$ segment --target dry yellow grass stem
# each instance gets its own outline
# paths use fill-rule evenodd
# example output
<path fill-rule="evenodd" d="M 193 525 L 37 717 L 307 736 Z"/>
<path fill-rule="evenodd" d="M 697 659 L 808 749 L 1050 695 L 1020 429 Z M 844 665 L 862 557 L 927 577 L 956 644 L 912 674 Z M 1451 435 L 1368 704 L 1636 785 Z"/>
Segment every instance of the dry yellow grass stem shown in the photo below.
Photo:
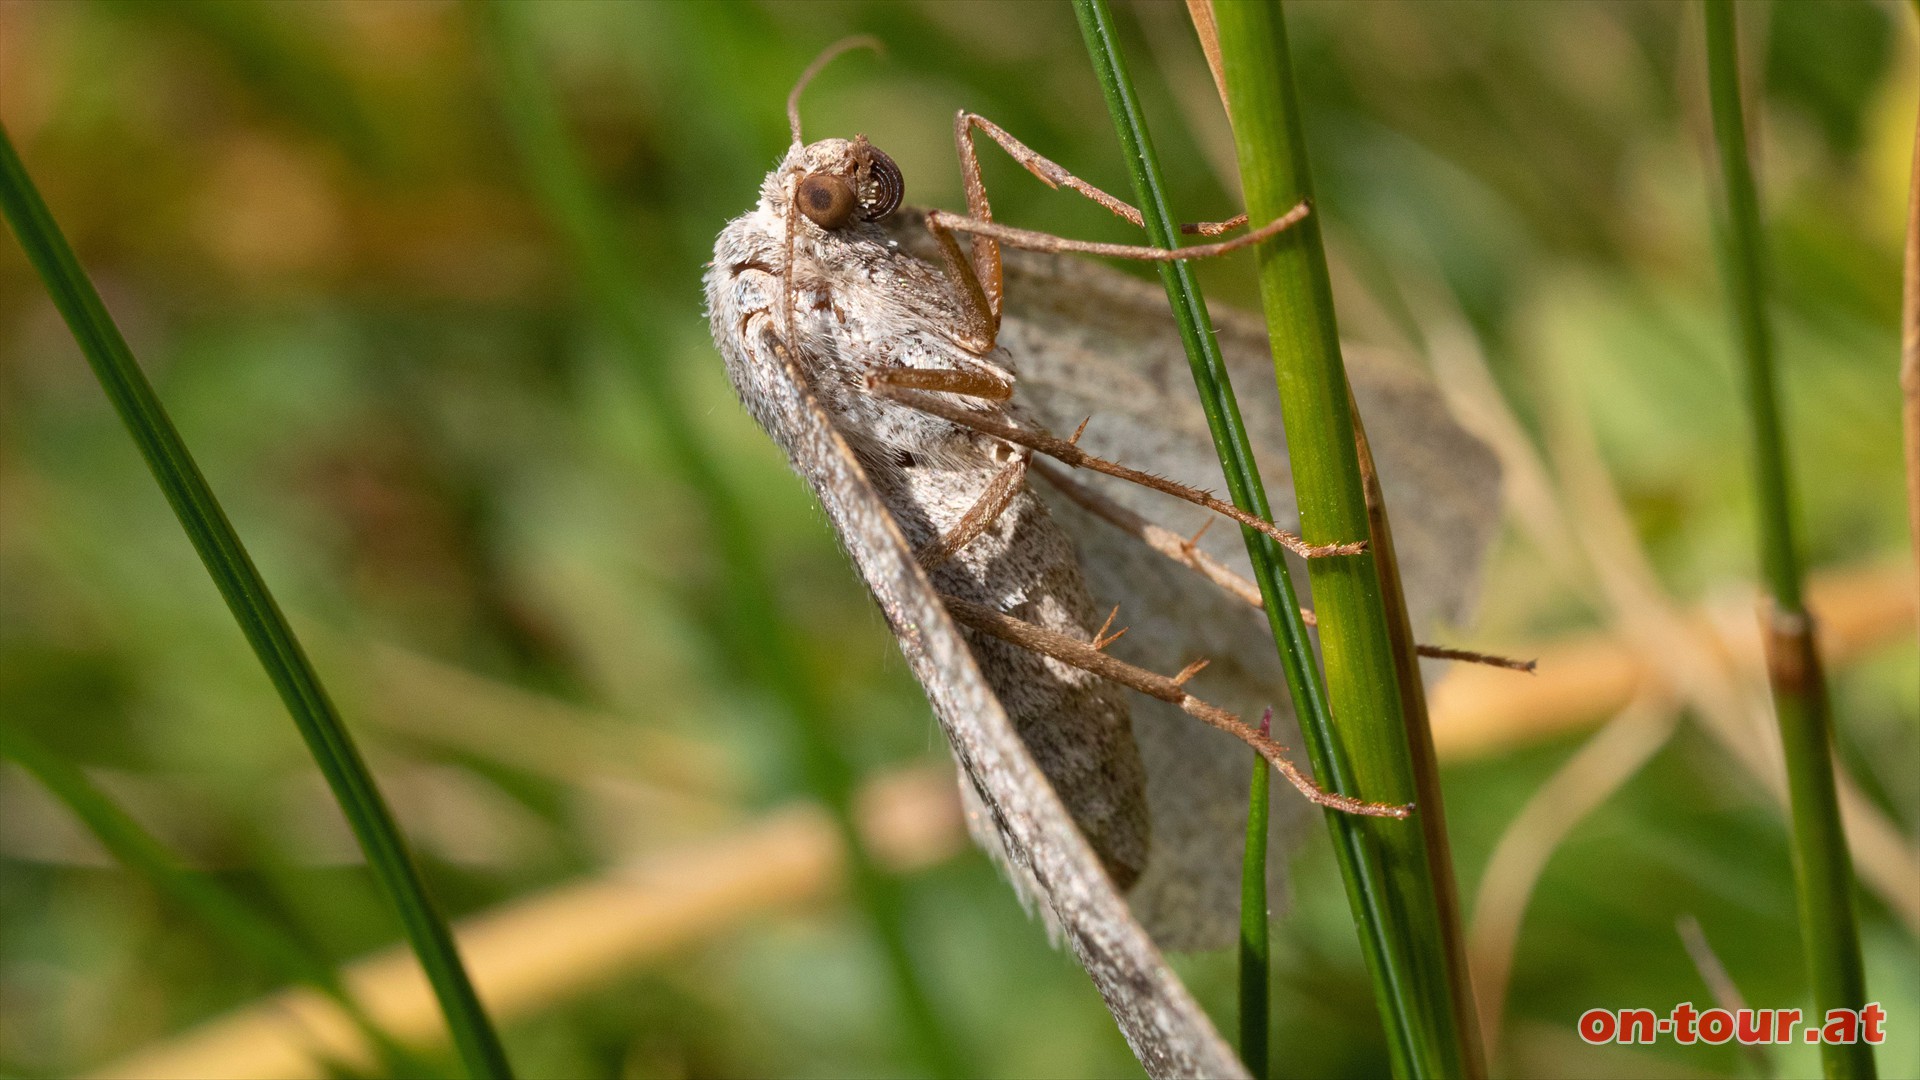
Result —
<path fill-rule="evenodd" d="M 1187 8 L 1223 106 L 1229 100 L 1226 90 L 1225 75 L 1218 42 L 1218 30 L 1211 0 L 1187 0 Z"/>
<path fill-rule="evenodd" d="M 648 857 L 629 869 L 536 895 L 459 924 L 458 933 L 483 999 L 497 1018 L 509 1022 L 616 978 L 671 950 L 730 931 L 745 918 L 802 904 L 830 893 L 839 881 L 838 848 L 823 814 L 798 806 L 710 839 Z M 1660 671 L 1626 638 L 1598 633 L 1522 652 L 1542 658 L 1538 677 L 1460 665 L 1434 690 L 1431 709 L 1437 746 L 1443 761 L 1469 758 L 1588 727 L 1625 708 L 1639 690 L 1662 682 Z M 98 1075 L 128 1077 L 320 1077 L 323 1058 L 363 1065 L 371 1060 L 350 1024 L 316 994 L 289 990 L 107 1065 Z M 1837 668 L 1905 632 L 1915 615 L 1912 572 L 1896 566 L 1834 572 L 1812 581 L 1811 593 L 1829 663 Z M 899 869 L 932 864 L 961 848 L 964 834 L 950 776 L 931 770 L 895 776 L 873 784 L 862 813 L 877 851 Z M 387 952 L 358 962 L 344 973 L 348 985 L 378 1020 L 404 1041 L 425 1045 L 445 1039 L 425 984 L 410 958 Z M 1904 839 L 1850 787 L 1843 787 L 1843 809 L 1862 868 L 1911 866 Z M 1757 642 L 1730 647 L 1715 626 L 1736 622 L 1751 631 L 1751 619 L 1717 621 L 1700 612 L 1690 623 L 1702 649 L 1757 655 Z M 1485 880 L 1475 912 L 1474 941 L 1485 943 L 1496 906 L 1504 904 L 1515 927 L 1525 901 L 1495 900 Z M 1577 780 L 1587 769 L 1580 760 L 1619 758 L 1605 732 L 1562 770 Z M 1520 862 L 1496 856 L 1489 873 Z"/>
<path fill-rule="evenodd" d="M 1496 669 L 1457 664 L 1432 692 L 1430 705 L 1437 748 L 1444 760 L 1455 761 L 1487 756 L 1520 745 L 1583 730 L 1625 707 L 1642 687 L 1662 679 L 1657 666 L 1630 640 L 1616 633 L 1596 632 L 1537 647 L 1523 645 L 1501 651 L 1538 658 L 1537 675 L 1524 679 Z M 1830 669 L 1849 664 L 1866 653 L 1908 633 L 1917 617 L 1914 572 L 1903 565 L 1885 565 L 1826 572 L 1809 582 L 1810 606 L 1820 622 L 1822 654 Z M 1747 608 L 1743 625 L 1732 626 L 1702 610 L 1687 622 L 1699 647 L 1727 656 L 1757 657 L 1758 644 Z"/>
<path fill-rule="evenodd" d="M 791 908 L 831 893 L 841 879 L 841 848 L 825 811 L 799 805 L 710 840 L 654 855 L 601 877 L 532 895 L 458 924 L 455 932 L 479 993 L 495 1022 L 507 1023 L 633 970 L 672 949 L 713 936 L 755 914 Z M 324 1060 L 370 1069 L 375 1061 L 351 1023 L 328 1000 L 309 990 L 291 990 L 272 996 L 109 1064 L 96 1074 L 103 1077 L 178 1078 L 319 1078 L 328 1075 Z M 869 786 L 861 800 L 860 819 L 872 849 L 888 866 L 905 871 L 941 861 L 962 847 L 965 833 L 953 778 L 948 770 L 926 769 L 893 775 Z M 447 1035 L 427 984 L 411 955 L 398 947 L 351 964 L 343 974 L 347 987 L 377 1023 L 406 1044 L 421 1046 L 443 1043 Z"/>
<path fill-rule="evenodd" d="M 655 725 L 633 723 L 633 718 L 580 706 L 437 660 L 410 649 L 383 642 L 368 644 L 344 639 L 313 620 L 297 622 L 301 635 L 313 637 L 334 663 L 329 668 L 356 674 L 350 688 L 378 725 L 411 739 L 459 749 L 570 783 L 586 773 L 622 775 L 698 797 L 737 802 L 746 783 L 725 749 L 713 743 L 670 733 Z M 540 739 L 528 740 L 527 731 L 541 731 Z"/>
<path fill-rule="evenodd" d="M 1504 1010 L 1518 937 L 1532 893 L 1554 852 L 1576 826 L 1630 780 L 1666 744 L 1678 724 L 1678 705 L 1670 692 L 1651 691 L 1634 699 L 1535 791 L 1501 836 L 1483 873 L 1473 907 L 1467 947 L 1484 1043 L 1491 1059 L 1499 1060 Z"/>
<path fill-rule="evenodd" d="M 1917 119 L 1913 163 L 1909 196 L 1909 218 L 1903 265 L 1902 344 L 1899 384 L 1901 388 L 1910 540 L 1916 560 L 1920 560 L 1920 119 Z"/>
<path fill-rule="evenodd" d="M 1690 626 L 1690 619 L 1663 590 L 1600 453 L 1576 390 L 1564 378 L 1550 414 L 1555 457 L 1569 505 L 1578 513 L 1576 533 L 1623 631 L 1665 683 L 1678 691 L 1704 729 L 1784 811 L 1787 797 L 1783 750 L 1775 734 L 1765 656 L 1750 608 L 1718 623 L 1726 629 L 1708 646 Z M 1920 939 L 1920 895 L 1911 886 L 1920 876 L 1920 851 L 1888 815 L 1866 799 L 1844 766 L 1835 769 L 1841 811 L 1857 878 L 1895 913 L 1910 934 Z M 1904 571 L 1887 583 L 1897 599 L 1883 628 L 1902 635 L 1914 617 L 1913 582 Z M 1808 606 L 1816 620 L 1831 618 L 1813 599 Z"/>
<path fill-rule="evenodd" d="M 1435 735 L 1441 749 L 1457 759 L 1581 725 L 1617 709 L 1628 709 L 1545 783 L 1503 836 L 1481 882 L 1471 942 L 1486 1042 L 1497 1053 L 1506 986 L 1524 913 L 1543 868 L 1568 831 L 1636 773 L 1670 737 L 1679 707 L 1687 708 L 1733 760 L 1776 801 L 1785 802 L 1784 774 L 1777 741 L 1768 737 L 1764 659 L 1748 602 L 1685 612 L 1664 592 L 1599 454 L 1578 396 L 1564 379 L 1551 381 L 1550 436 L 1555 468 L 1549 468 L 1506 405 L 1462 321 L 1442 316 L 1432 349 L 1438 374 L 1463 422 L 1496 447 L 1506 473 L 1509 499 L 1523 528 L 1569 586 L 1612 612 L 1618 629 L 1540 650 L 1540 679 L 1496 686 L 1480 679 L 1487 672 L 1461 668 L 1434 696 Z M 1824 575 L 1811 585 L 1810 606 L 1828 639 L 1821 644 L 1829 667 L 1854 659 L 1875 646 L 1904 636 L 1916 616 L 1913 573 L 1909 567 L 1871 567 Z M 1849 843 L 1860 879 L 1893 908 L 1910 932 L 1920 937 L 1920 898 L 1909 885 L 1920 873 L 1920 852 L 1841 770 L 1838 778 Z"/>

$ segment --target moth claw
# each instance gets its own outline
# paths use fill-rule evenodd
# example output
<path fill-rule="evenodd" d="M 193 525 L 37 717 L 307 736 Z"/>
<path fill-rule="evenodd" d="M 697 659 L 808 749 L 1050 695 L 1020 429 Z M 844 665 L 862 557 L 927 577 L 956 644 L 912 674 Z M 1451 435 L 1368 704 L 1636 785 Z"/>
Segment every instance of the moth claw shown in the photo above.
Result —
<path fill-rule="evenodd" d="M 1111 626 L 1117 615 L 1119 605 L 1115 604 L 1112 608 L 1099 629 L 1095 632 L 1094 637 L 1097 648 L 1097 643 L 1106 633 Z"/>
<path fill-rule="evenodd" d="M 1353 541 L 1314 545 L 1301 542 L 1294 550 L 1306 558 L 1320 558 L 1364 554 L 1369 548 L 1369 541 Z"/>

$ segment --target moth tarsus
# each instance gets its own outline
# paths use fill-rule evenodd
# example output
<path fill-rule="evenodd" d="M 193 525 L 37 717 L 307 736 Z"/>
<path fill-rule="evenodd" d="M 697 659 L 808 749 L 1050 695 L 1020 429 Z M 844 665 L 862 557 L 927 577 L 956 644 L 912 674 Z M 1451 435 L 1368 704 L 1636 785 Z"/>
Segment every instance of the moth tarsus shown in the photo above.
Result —
<path fill-rule="evenodd" d="M 1425 644 L 1418 644 L 1415 651 L 1420 656 L 1499 668 L 1531 675 L 1537 673 L 1538 659 L 1523 659 L 1475 650 Z"/>
<path fill-rule="evenodd" d="M 1099 457 L 1080 449 L 1075 440 L 1063 440 L 1042 430 L 1001 419 L 985 411 L 958 406 L 925 392 L 895 383 L 897 369 L 887 368 L 874 372 L 867 381 L 871 392 L 919 411 L 1006 442 L 1022 446 L 1072 466 L 1113 476 L 1200 506 L 1261 532 L 1303 558 L 1324 558 L 1361 554 L 1367 550 L 1366 540 L 1318 545 L 1306 543 L 1302 538 L 1205 491 L 1163 477 Z"/>
<path fill-rule="evenodd" d="M 1012 158 L 1034 176 L 1055 189 L 1064 186 L 1082 195 L 1137 227 L 1144 227 L 1144 219 L 1136 207 L 1077 177 L 1056 163 L 1034 151 L 1004 129 L 982 115 L 963 110 L 956 117 L 956 139 L 970 210 L 977 218 L 988 219 L 990 214 L 982 212 L 985 202 L 985 191 L 977 156 L 970 134 L 977 130 L 988 135 Z M 1248 223 L 1248 215 L 1242 213 L 1224 221 L 1181 224 L 1182 233 L 1212 236 L 1223 234 Z"/>
<path fill-rule="evenodd" d="M 1193 536 L 1187 538 L 1154 523 L 1074 478 L 1069 472 L 1046 461 L 1035 461 L 1031 467 L 1053 488 L 1084 509 L 1166 558 L 1195 572 L 1225 592 L 1255 608 L 1264 608 L 1264 601 L 1256 584 L 1200 549 L 1197 542 L 1216 520 L 1209 518 Z M 1415 652 L 1423 657 L 1483 665 L 1530 674 L 1536 671 L 1537 661 L 1460 648 L 1418 643 Z M 1318 626 L 1314 610 L 1302 607 L 1299 611 L 1308 626 Z"/>
<path fill-rule="evenodd" d="M 1199 537 L 1214 523 L 1211 517 L 1192 537 L 1184 537 L 1137 514 L 1075 478 L 1065 469 L 1046 461 L 1038 461 L 1032 467 L 1049 485 L 1086 510 L 1173 561 L 1195 571 L 1218 587 L 1254 607 L 1263 606 L 1258 586 L 1198 548 Z"/>
<path fill-rule="evenodd" d="M 984 218 L 962 216 L 939 210 L 929 211 L 928 218 L 930 226 L 983 238 L 1027 250 L 1057 254 L 1076 254 L 1141 261 L 1169 262 L 1216 257 L 1262 242 L 1299 223 L 1311 212 L 1310 202 L 1302 201 L 1282 215 L 1247 233 L 1229 240 L 1177 248 L 1164 248 L 1066 239 L 1046 233 L 1006 225 Z M 1195 225 L 1196 231 L 1229 228 L 1225 223 Z"/>
<path fill-rule="evenodd" d="M 1024 487 L 1031 454 L 1019 452 L 991 479 L 977 501 L 962 516 L 957 523 L 935 541 L 916 552 L 916 560 L 923 569 L 930 570 L 945 562 L 992 527 Z"/>
<path fill-rule="evenodd" d="M 1185 685 L 1207 662 L 1198 660 L 1172 678 L 1127 663 L 1102 652 L 1099 634 L 1092 645 L 1050 629 L 1026 623 L 1003 612 L 959 598 L 944 595 L 940 597 L 959 623 L 1085 670 L 1146 695 L 1174 704 L 1189 714 L 1244 741 L 1275 767 L 1304 796 L 1318 805 L 1350 814 L 1405 820 L 1413 811 L 1413 805 L 1372 802 L 1324 789 L 1306 775 L 1288 758 L 1286 749 L 1236 715 L 1185 692 Z"/>
<path fill-rule="evenodd" d="M 1119 605 L 1115 604 L 1100 627 L 1095 633 L 1092 646 L 1095 650 L 1103 650 L 1126 634 L 1129 628 L 1124 626 L 1119 630 L 1110 634 L 1108 633 L 1119 612 Z"/>
<path fill-rule="evenodd" d="M 1310 203 L 1304 200 L 1275 220 L 1232 240 L 1175 249 L 1073 240 L 1038 231 L 1010 227 L 994 222 L 971 133 L 982 130 L 1028 171 L 1051 187 L 1065 186 L 1140 228 L 1144 221 L 1137 208 L 1078 178 L 981 115 L 963 110 L 956 115 L 955 138 L 969 214 L 962 216 L 939 210 L 928 211 L 923 222 L 935 241 L 958 301 L 959 342 L 979 352 L 994 346 L 1004 306 L 1004 281 L 998 244 L 1047 253 L 1086 255 L 1144 261 L 1182 261 L 1222 255 L 1261 242 L 1298 223 L 1310 213 Z M 1218 236 L 1249 222 L 1245 213 L 1224 221 L 1181 226 L 1183 232 Z M 969 250 L 963 254 L 954 238 L 955 232 L 969 235 Z"/>
<path fill-rule="evenodd" d="M 1248 214 L 1242 213 L 1222 222 L 1182 223 L 1179 227 L 1182 234 L 1212 236 L 1222 235 L 1235 229 L 1246 226 L 1249 222 Z"/>
<path fill-rule="evenodd" d="M 1195 552 L 1199 552 L 1199 544 L 1201 539 L 1215 523 L 1215 519 L 1211 518 L 1204 521 L 1201 525 L 1191 536 L 1186 538 L 1183 542 L 1184 549 Z"/>

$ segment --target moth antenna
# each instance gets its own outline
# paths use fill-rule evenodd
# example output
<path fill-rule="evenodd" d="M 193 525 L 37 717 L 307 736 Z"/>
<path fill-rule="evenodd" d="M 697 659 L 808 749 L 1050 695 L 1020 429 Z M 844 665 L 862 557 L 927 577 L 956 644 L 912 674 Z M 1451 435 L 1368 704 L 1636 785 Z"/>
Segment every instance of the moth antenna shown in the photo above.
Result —
<path fill-rule="evenodd" d="M 884 54 L 884 44 L 877 38 L 870 35 L 856 35 L 837 41 L 822 51 L 799 76 L 787 99 L 787 111 L 793 145 L 803 145 L 799 105 L 802 94 L 813 79 L 833 60 L 845 52 L 858 48 L 868 48 Z M 790 349 L 792 340 L 792 289 L 791 276 L 795 241 L 797 206 L 794 189 L 800 179 L 796 172 L 790 179 L 784 227 L 783 245 L 785 257 L 781 277 L 781 332 Z"/>
<path fill-rule="evenodd" d="M 812 80 L 833 60 L 845 52 L 858 48 L 865 48 L 884 54 L 885 50 L 884 44 L 877 38 L 871 35 L 857 35 L 845 38 L 830 45 L 815 58 L 798 78 L 787 99 L 787 111 L 793 143 L 797 145 L 803 144 L 799 105 L 802 94 Z"/>

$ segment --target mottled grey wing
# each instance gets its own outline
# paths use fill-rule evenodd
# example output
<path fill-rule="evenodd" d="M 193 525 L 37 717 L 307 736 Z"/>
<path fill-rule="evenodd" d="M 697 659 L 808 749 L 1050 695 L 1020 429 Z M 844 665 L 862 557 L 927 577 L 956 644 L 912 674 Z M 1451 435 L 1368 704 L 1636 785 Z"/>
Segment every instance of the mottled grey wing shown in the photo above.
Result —
<path fill-rule="evenodd" d="M 976 666 L 971 653 L 848 446 L 799 377 L 763 342 L 755 342 L 760 399 L 756 413 L 812 488 L 893 629 L 916 677 L 923 685 L 981 810 L 991 817 L 1011 873 L 1029 880 L 1106 1002 L 1137 1057 L 1151 1075 L 1173 1077 L 1241 1077 L 1246 1071 L 1135 919 L 1028 752 Z"/>
<path fill-rule="evenodd" d="M 1203 488 L 1220 489 L 1222 476 L 1163 288 L 1081 260 L 1008 251 L 1001 342 L 1011 352 L 1017 375 L 1017 399 L 1054 431 L 1066 433 L 1092 417 L 1080 445 L 1093 453 Z M 1455 424 L 1424 375 L 1376 354 L 1349 348 L 1348 371 L 1381 476 L 1416 629 L 1464 618 L 1499 520 L 1499 470 L 1491 451 Z M 1147 770 L 1153 837 L 1147 871 L 1129 894 L 1135 912 L 1163 947 L 1182 950 L 1227 947 L 1237 935 L 1241 844 L 1252 755 L 1242 744 L 1163 703 L 1137 696 L 1133 724 Z M 1110 651 L 1150 670 L 1170 672 L 1203 655 L 1213 661 L 1191 686 L 1195 694 L 1256 720 L 1264 706 L 1274 706 L 1277 738 L 1298 747 L 1288 696 L 1265 616 L 1065 500 L 1041 481 L 1035 484 L 1081 547 L 1084 574 L 1096 602 L 1121 605 L 1117 624 L 1132 628 Z M 1292 529 L 1297 517 L 1264 323 L 1242 312 L 1214 310 L 1214 323 L 1278 523 Z M 1209 513 L 1130 484 L 1081 472 L 1077 477 L 1151 520 L 1189 535 L 1207 523 Z M 1290 849 L 1312 808 L 1283 788 L 1274 797 L 1274 852 Z M 1221 521 L 1200 540 L 1201 548 L 1244 574 L 1250 573 L 1238 528 Z M 1305 568 L 1293 559 L 1293 580 L 1307 602 Z M 1284 861 L 1273 858 L 1277 886 Z"/>

